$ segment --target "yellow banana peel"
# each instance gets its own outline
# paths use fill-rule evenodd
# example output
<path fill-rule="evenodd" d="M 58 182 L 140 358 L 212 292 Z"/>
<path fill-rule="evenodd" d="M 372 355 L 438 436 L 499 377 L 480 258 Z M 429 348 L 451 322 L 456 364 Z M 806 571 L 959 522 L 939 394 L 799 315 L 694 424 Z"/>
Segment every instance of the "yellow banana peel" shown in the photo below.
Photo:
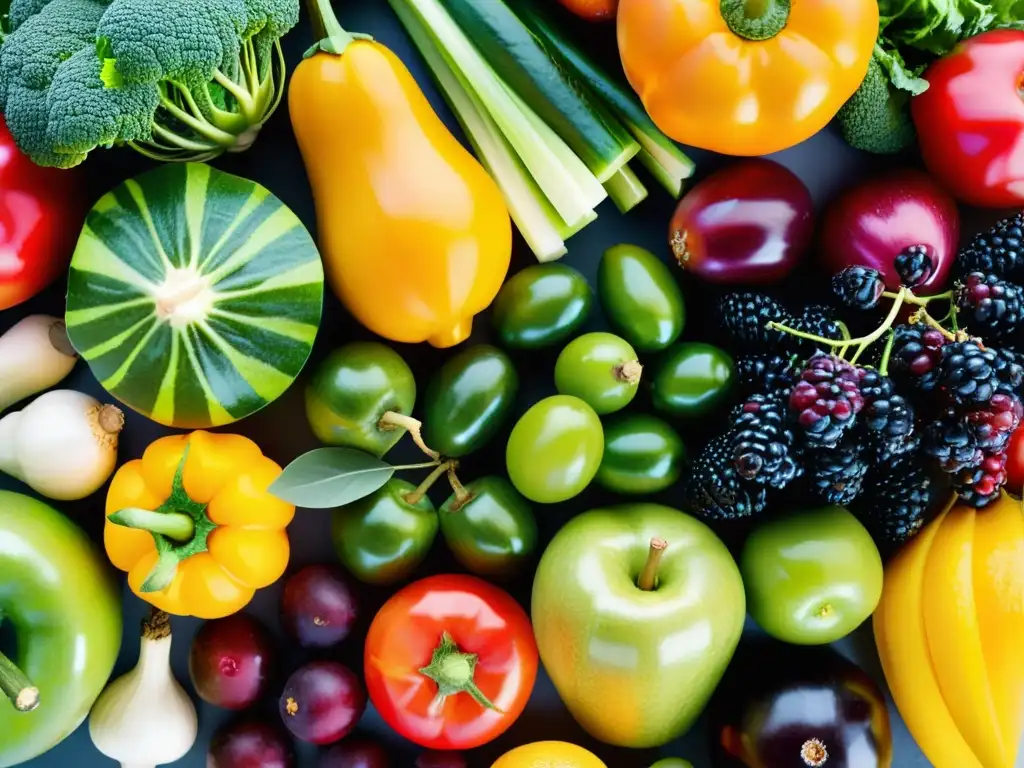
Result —
<path fill-rule="evenodd" d="M 899 552 L 886 568 L 883 594 L 872 623 L 886 679 L 896 704 L 913 737 L 936 768 L 1015 768 L 1024 726 L 1024 510 L 1020 501 L 1006 495 L 979 511 L 962 504 L 952 504 Z"/>

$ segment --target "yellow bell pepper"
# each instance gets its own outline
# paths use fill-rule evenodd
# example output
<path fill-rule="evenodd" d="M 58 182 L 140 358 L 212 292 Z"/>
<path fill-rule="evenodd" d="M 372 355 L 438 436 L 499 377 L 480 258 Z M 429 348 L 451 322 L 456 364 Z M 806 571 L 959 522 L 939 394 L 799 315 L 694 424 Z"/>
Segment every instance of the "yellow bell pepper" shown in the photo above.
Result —
<path fill-rule="evenodd" d="M 107 555 L 115 566 L 126 573 L 133 593 L 168 614 L 213 619 L 236 613 L 251 601 L 257 589 L 273 584 L 285 572 L 291 550 L 285 529 L 294 516 L 295 507 L 267 493 L 268 486 L 281 474 L 281 467 L 263 454 L 255 443 L 240 435 L 200 432 L 159 438 L 148 447 L 141 458 L 127 463 L 116 472 L 107 494 L 104 539 Z"/>
<path fill-rule="evenodd" d="M 922 531 L 887 566 L 882 599 L 874 615 L 874 633 L 884 672 L 898 709 L 919 746 L 936 768 L 1015 768 L 1024 722 L 1024 511 L 1020 502 L 1005 495 L 985 508 L 976 510 L 962 504 L 952 506 Z"/>

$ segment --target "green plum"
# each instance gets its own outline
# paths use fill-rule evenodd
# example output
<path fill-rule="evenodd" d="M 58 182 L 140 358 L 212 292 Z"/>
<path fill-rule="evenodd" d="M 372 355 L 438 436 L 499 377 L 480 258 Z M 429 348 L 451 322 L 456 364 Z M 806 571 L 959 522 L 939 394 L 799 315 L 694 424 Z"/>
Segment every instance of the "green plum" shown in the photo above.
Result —
<path fill-rule="evenodd" d="M 481 448 L 494 437 L 509 416 L 517 394 L 519 381 L 513 363 L 503 351 L 488 345 L 477 345 L 463 350 L 446 362 L 433 378 L 425 393 L 424 437 L 428 444 L 443 455 L 455 458 L 465 456 Z"/>
<path fill-rule="evenodd" d="M 607 421 L 603 424 L 605 443 L 604 453 L 595 481 L 605 489 L 624 494 L 653 494 L 671 487 L 680 477 L 686 453 L 682 439 L 670 425 L 655 416 L 643 414 L 622 414 Z"/>
<path fill-rule="evenodd" d="M 410 418 L 416 399 L 417 389 L 413 373 L 398 353 L 383 344 L 375 342 L 352 342 L 332 352 L 316 369 L 306 389 L 305 400 L 307 418 L 316 437 L 325 444 L 355 448 L 380 457 L 387 453 L 409 428 L 418 431 L 418 422 Z"/>
<path fill-rule="evenodd" d="M 641 378 L 642 368 L 632 347 L 622 338 L 609 333 L 596 332 L 583 335 L 573 340 L 562 350 L 557 359 L 554 374 L 556 387 L 559 393 L 578 397 L 586 402 L 600 415 L 612 413 L 626 407 L 634 398 Z"/>
<path fill-rule="evenodd" d="M 693 768 L 692 763 L 686 760 L 679 758 L 664 758 L 651 765 L 650 768 Z"/>
<path fill-rule="evenodd" d="M 844 637 L 865 621 L 874 611 L 882 595 L 883 568 L 879 553 L 867 530 L 850 512 L 840 506 L 828 506 L 768 521 L 750 535 L 739 560 L 747 594 L 750 614 L 766 633 L 782 641 L 800 645 L 826 644 Z"/>
<path fill-rule="evenodd" d="M 684 342 L 670 350 L 654 375 L 651 386 L 653 404 L 656 409 L 669 415 L 686 418 L 696 418 L 708 415 L 727 401 L 732 391 L 734 382 L 734 364 L 732 358 L 723 350 L 709 344 L 697 342 Z"/>
<path fill-rule="evenodd" d="M 508 348 L 533 349 L 555 345 L 569 338 L 588 318 L 593 302 L 593 294 L 585 277 L 578 271 L 566 265 L 550 263 L 529 266 L 509 278 L 499 292 L 493 305 L 492 322 L 501 343 Z"/>
<path fill-rule="evenodd" d="M 597 278 L 597 292 L 603 309 L 613 327 L 639 351 L 650 352 L 663 350 L 676 341 L 684 329 L 686 316 L 683 294 L 668 266 L 649 251 L 634 245 L 620 244 L 612 247 L 604 253 L 599 266 Z"/>
<path fill-rule="evenodd" d="M 427 555 L 436 537 L 439 525 L 434 506 L 428 496 L 415 499 L 416 486 L 400 478 L 392 478 L 380 489 L 369 496 L 333 511 L 332 534 L 335 551 L 343 565 L 362 582 L 378 585 L 389 585 L 407 579 Z"/>
<path fill-rule="evenodd" d="M 539 401 L 522 416 L 513 429 L 506 446 L 506 465 L 509 477 L 516 489 L 529 500 L 539 503 L 558 503 L 575 497 L 591 482 L 600 465 L 603 452 L 603 430 L 599 417 L 587 403 L 573 396 L 555 395 Z"/>
<path fill-rule="evenodd" d="M 472 572 L 485 577 L 507 577 L 515 574 L 533 553 L 537 539 L 537 525 L 530 505 L 515 489 L 508 480 L 500 476 L 486 476 L 458 488 L 438 511 L 441 532 L 456 559 Z"/>

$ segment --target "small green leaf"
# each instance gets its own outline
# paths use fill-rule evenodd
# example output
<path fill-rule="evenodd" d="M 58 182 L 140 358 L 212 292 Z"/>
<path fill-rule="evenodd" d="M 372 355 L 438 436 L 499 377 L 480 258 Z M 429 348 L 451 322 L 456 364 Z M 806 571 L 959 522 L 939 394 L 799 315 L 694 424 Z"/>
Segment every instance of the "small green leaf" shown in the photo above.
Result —
<path fill-rule="evenodd" d="M 395 473 L 394 467 L 367 453 L 352 448 L 319 448 L 302 455 L 289 464 L 268 489 L 271 494 L 289 503 L 305 508 L 330 508 L 344 505 L 365 497 L 382 487 Z"/>

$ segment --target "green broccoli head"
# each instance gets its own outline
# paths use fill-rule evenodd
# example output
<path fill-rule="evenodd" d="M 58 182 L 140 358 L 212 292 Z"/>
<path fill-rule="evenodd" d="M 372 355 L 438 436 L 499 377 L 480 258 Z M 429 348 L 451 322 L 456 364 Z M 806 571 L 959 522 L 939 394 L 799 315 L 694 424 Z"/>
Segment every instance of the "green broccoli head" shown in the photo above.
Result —
<path fill-rule="evenodd" d="M 898 154 L 915 143 L 916 135 L 909 109 L 910 92 L 895 88 L 887 71 L 875 55 L 870 61 L 867 76 L 853 97 L 842 107 L 837 116 L 843 137 L 854 148 L 876 154 Z"/>

